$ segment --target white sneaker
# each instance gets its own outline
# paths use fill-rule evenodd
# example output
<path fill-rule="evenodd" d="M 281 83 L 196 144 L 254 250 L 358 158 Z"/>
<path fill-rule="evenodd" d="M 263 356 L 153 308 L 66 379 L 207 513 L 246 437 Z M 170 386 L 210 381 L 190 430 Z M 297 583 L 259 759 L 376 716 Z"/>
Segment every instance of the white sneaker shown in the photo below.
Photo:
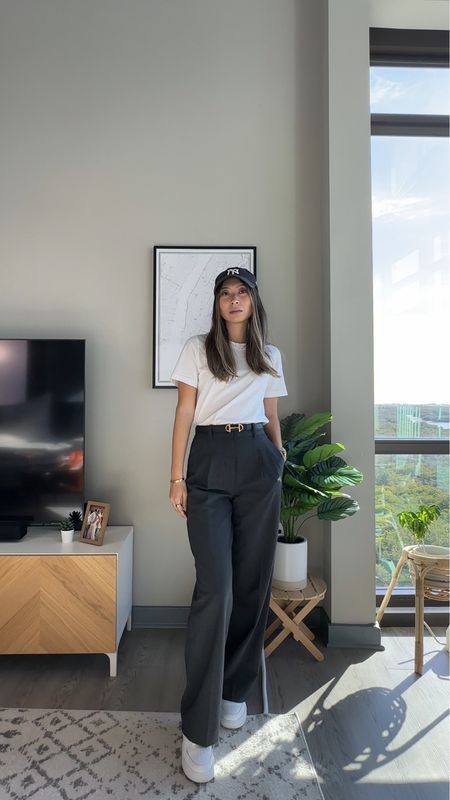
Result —
<path fill-rule="evenodd" d="M 209 781 L 214 778 L 214 757 L 212 745 L 204 747 L 192 742 L 183 734 L 182 747 L 182 767 L 185 774 L 190 780 L 200 783 Z"/>
<path fill-rule="evenodd" d="M 222 704 L 221 723 L 224 728 L 235 729 L 242 727 L 246 721 L 247 713 L 247 707 L 245 702 L 236 702 L 223 699 Z"/>

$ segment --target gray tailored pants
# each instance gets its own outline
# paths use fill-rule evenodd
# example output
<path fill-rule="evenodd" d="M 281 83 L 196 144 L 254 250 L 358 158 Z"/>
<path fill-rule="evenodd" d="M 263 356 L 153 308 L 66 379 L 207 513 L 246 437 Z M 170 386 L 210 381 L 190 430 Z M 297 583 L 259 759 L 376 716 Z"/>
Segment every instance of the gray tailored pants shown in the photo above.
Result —
<path fill-rule="evenodd" d="M 260 423 L 250 429 L 226 431 L 224 426 L 197 426 L 188 459 L 186 482 L 187 486 L 187 526 L 190 545 L 195 561 L 196 578 L 188 620 L 185 649 L 186 687 L 181 700 L 181 731 L 192 741 L 202 746 L 215 745 L 218 741 L 222 698 L 238 702 L 244 701 L 258 675 L 268 612 L 280 510 L 283 456 L 270 440 Z"/>

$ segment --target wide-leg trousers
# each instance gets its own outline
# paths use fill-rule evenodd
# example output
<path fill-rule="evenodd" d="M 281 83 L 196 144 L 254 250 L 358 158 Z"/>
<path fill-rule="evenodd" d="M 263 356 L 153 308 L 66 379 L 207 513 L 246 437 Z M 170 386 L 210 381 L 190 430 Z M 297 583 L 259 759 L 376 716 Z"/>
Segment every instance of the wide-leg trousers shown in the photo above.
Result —
<path fill-rule="evenodd" d="M 268 612 L 280 511 L 283 456 L 268 437 L 260 423 L 250 429 L 225 431 L 225 426 L 197 426 L 189 454 L 186 479 L 187 489 L 187 526 L 190 546 L 195 562 L 196 578 L 188 620 L 185 650 L 186 687 L 181 700 L 181 731 L 192 741 L 202 746 L 215 745 L 218 741 L 222 698 L 238 702 L 244 701 L 259 672 Z"/>

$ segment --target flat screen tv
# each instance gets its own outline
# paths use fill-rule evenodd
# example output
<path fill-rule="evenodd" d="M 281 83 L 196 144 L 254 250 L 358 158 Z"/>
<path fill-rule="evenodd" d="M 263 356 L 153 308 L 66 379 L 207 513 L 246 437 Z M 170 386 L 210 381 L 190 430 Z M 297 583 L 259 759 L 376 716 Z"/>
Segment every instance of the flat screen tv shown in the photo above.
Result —
<path fill-rule="evenodd" d="M 0 539 L 19 538 L 25 533 L 27 525 L 48 525 L 59 521 L 73 510 L 83 511 L 84 496 L 85 360 L 85 340 L 65 339 L 0 339 Z M 16 522 L 21 528 L 20 536 L 7 535 L 14 526 Z"/>

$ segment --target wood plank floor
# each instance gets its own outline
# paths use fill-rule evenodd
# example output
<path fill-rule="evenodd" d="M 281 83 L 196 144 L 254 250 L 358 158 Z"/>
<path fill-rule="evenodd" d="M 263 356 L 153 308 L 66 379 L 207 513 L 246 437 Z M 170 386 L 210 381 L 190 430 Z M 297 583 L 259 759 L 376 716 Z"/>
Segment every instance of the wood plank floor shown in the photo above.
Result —
<path fill-rule="evenodd" d="M 323 663 L 317 662 L 290 637 L 267 659 L 267 684 L 270 713 L 282 713 L 298 710 L 326 800 L 447 800 L 449 759 L 449 667 L 447 651 L 424 630 L 424 672 L 421 677 L 414 673 L 414 630 L 410 628 L 382 628 L 384 651 L 326 648 L 318 642 L 325 655 Z M 0 707 L 17 707 L 178 711 L 185 680 L 184 661 L 185 629 L 136 629 L 124 632 L 119 650 L 117 679 L 109 678 L 109 662 L 105 655 L 0 656 Z M 248 700 L 249 714 L 262 712 L 261 683 L 258 679 Z M 445 628 L 435 628 L 434 632 L 442 641 L 445 637 Z"/>

